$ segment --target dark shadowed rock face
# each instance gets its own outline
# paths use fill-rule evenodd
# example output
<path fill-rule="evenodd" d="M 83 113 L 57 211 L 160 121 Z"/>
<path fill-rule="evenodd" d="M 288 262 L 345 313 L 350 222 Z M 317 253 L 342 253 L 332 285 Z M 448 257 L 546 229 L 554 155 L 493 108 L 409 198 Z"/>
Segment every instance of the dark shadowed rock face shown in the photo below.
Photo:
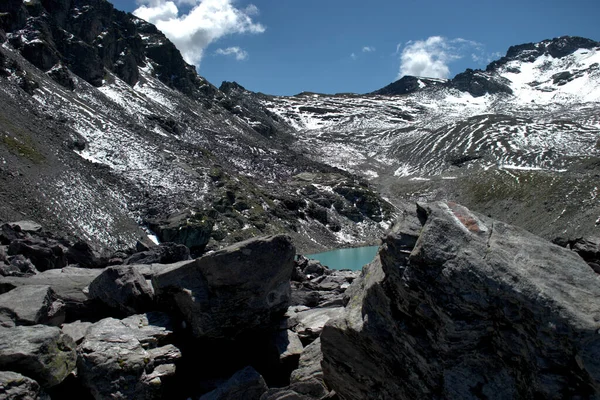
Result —
<path fill-rule="evenodd" d="M 109 1 L 101 0 L 72 1 L 52 0 L 24 3 L 11 0 L 0 5 L 0 28 L 9 32 L 8 39 L 21 53 L 26 59 L 43 71 L 47 71 L 52 78 L 68 89 L 74 89 L 73 82 L 60 68 L 64 65 L 77 75 L 94 86 L 102 86 L 105 68 L 113 72 L 126 83 L 132 86 L 136 84 L 140 77 L 138 68 L 147 56 L 154 62 L 157 74 L 164 83 L 190 96 L 197 97 L 214 96 L 218 90 L 196 74 L 194 67 L 185 62 L 176 48 L 156 27 L 129 14 L 115 9 Z M 145 42 L 140 35 L 146 37 Z"/>
<path fill-rule="evenodd" d="M 413 93 L 424 88 L 439 85 L 444 83 L 445 79 L 435 79 L 410 76 L 403 76 L 402 78 L 378 90 L 371 93 L 377 95 L 399 95 Z"/>
<path fill-rule="evenodd" d="M 495 77 L 483 71 L 468 69 L 464 72 L 456 75 L 450 82 L 450 86 L 462 91 L 469 93 L 475 97 L 479 97 L 489 93 L 489 94 L 502 93 L 513 94 L 512 90 L 509 85 L 509 82 L 504 82 L 501 78 Z"/>
<path fill-rule="evenodd" d="M 287 309 L 290 298 L 290 281 L 295 253 L 295 249 L 289 236 L 278 235 L 244 241 L 186 264 L 155 275 L 152 280 L 156 295 L 165 300 L 174 302 L 191 325 L 195 335 L 199 337 L 232 339 L 245 332 L 269 330 L 274 324 L 274 318 L 283 315 Z"/>
<path fill-rule="evenodd" d="M 253 368 L 249 366 L 237 372 L 227 381 L 216 389 L 200 397 L 200 400 L 216 400 L 239 399 L 259 399 L 263 393 L 267 391 L 267 386 L 262 376 Z"/>
<path fill-rule="evenodd" d="M 163 220 L 157 220 L 149 221 L 149 226 L 157 235 L 161 242 L 171 242 L 184 245 L 196 252 L 202 252 L 205 248 L 210 239 L 210 236 L 215 222 L 203 215 L 196 215 L 189 213 L 180 213 L 170 216 Z"/>
<path fill-rule="evenodd" d="M 142 275 L 134 268 L 130 266 L 112 266 L 103 271 L 97 278 L 93 280 L 89 286 L 89 297 L 93 299 L 97 299 L 101 301 L 111 308 L 116 309 L 127 315 L 131 315 L 149 310 L 152 305 L 153 295 L 152 290 Z"/>
<path fill-rule="evenodd" d="M 377 259 L 363 270 L 363 274 L 347 292 L 348 303 L 343 317 L 329 323 L 321 334 L 325 382 L 345 399 L 379 398 L 384 399 L 446 398 L 452 399 L 565 398 L 597 398 L 600 393 L 600 287 L 597 276 L 579 256 L 522 230 L 474 213 L 454 203 L 436 203 L 418 208 L 418 214 L 405 219 L 385 240 Z"/>

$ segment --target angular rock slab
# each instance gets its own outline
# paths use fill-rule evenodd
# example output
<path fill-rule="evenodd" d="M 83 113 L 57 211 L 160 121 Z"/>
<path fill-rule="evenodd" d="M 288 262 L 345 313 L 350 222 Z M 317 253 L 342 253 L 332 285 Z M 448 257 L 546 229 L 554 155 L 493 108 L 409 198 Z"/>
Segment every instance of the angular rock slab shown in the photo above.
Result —
<path fill-rule="evenodd" d="M 298 360 L 303 350 L 303 346 L 301 341 L 296 333 L 290 330 L 286 329 L 287 330 L 282 330 L 274 334 L 274 342 L 278 352 L 280 361 L 284 362 L 292 360 Z"/>
<path fill-rule="evenodd" d="M 18 287 L 0 296 L 0 324 L 8 327 L 16 325 L 27 325 L 44 324 L 58 326 L 64 322 L 65 316 L 64 303 L 57 299 L 56 295 L 49 285 L 29 285 Z"/>
<path fill-rule="evenodd" d="M 35 380 L 43 387 L 51 387 L 60 383 L 75 369 L 77 357 L 73 340 L 69 336 L 62 334 L 60 328 L 40 325 L 20 326 L 9 328 L 0 328 L 0 369 L 18 372 Z"/>
<path fill-rule="evenodd" d="M 83 322 L 79 320 L 71 323 L 62 324 L 61 329 L 63 333 L 71 337 L 74 341 L 77 344 L 81 343 L 87 333 L 88 328 L 94 324 L 91 322 Z"/>
<path fill-rule="evenodd" d="M 142 275 L 135 269 L 130 266 L 112 266 L 107 268 L 95 279 L 89 284 L 89 297 L 93 299 L 98 299 L 110 307 L 118 310 L 127 315 L 131 315 L 146 311 L 151 307 L 153 299 L 153 294 L 152 290 Z"/>
<path fill-rule="evenodd" d="M 418 208 L 417 215 L 422 225 L 420 229 L 401 224 L 387 237 L 375 261 L 363 269 L 362 275 L 347 292 L 349 302 L 342 317 L 328 323 L 321 334 L 324 376 L 327 384 L 345 399 L 385 398 L 402 399 L 428 398 L 495 399 L 522 398 L 596 398 L 600 396 L 600 279 L 579 256 L 520 229 L 472 212 L 454 203 L 435 203 Z"/>
<path fill-rule="evenodd" d="M 320 336 L 323 329 L 326 324 L 330 319 L 339 317 L 343 314 L 344 307 L 314 308 L 310 309 L 302 306 L 289 307 L 286 315 L 288 318 L 287 323 L 288 327 L 298 334 L 299 338 L 307 343 L 315 340 Z"/>
<path fill-rule="evenodd" d="M 10 287 L 11 288 L 30 285 L 49 285 L 56 293 L 58 297 L 67 303 L 80 304 L 88 300 L 84 290 L 103 270 L 71 267 L 64 267 L 66 268 L 49 270 L 29 277 L 0 277 L 0 288 Z"/>
<path fill-rule="evenodd" d="M 155 275 L 152 280 L 156 295 L 174 302 L 191 325 L 194 334 L 198 337 L 232 339 L 246 332 L 268 330 L 274 323 L 274 318 L 285 314 L 290 298 L 290 281 L 295 253 L 295 249 L 289 237 L 281 235 L 248 240 L 200 258 L 187 264 Z"/>
<path fill-rule="evenodd" d="M 321 365 L 321 361 L 324 359 L 321 351 L 321 340 L 318 338 L 310 344 L 306 346 L 300 356 L 298 368 L 291 373 L 291 383 L 307 381 L 315 379 L 323 383 L 323 373 Z"/>
<path fill-rule="evenodd" d="M 34 221 L 28 220 L 22 220 L 24 221 L 9 222 L 8 224 L 13 230 L 17 230 L 19 232 L 23 232 L 36 233 L 42 231 L 42 225 Z"/>
<path fill-rule="evenodd" d="M 4 292 L 18 287 L 32 285 L 49 285 L 56 294 L 58 298 L 65 303 L 66 309 L 67 319 L 89 318 L 90 312 L 94 312 L 94 303 L 87 298 L 86 291 L 88 286 L 103 270 L 71 267 L 66 267 L 61 269 L 53 269 L 28 277 L 0 277 L 0 291 Z"/>
<path fill-rule="evenodd" d="M 7 371 L 0 371 L 0 399 L 7 400 L 17 399 L 28 400 L 38 399 L 40 388 L 39 384 L 34 380 L 15 372 Z"/>
<path fill-rule="evenodd" d="M 95 399 L 115 398 L 124 399 L 149 399 L 160 398 L 163 378 L 174 375 L 175 371 L 174 362 L 181 358 L 181 353 L 174 345 L 155 347 L 159 340 L 155 335 L 161 336 L 165 334 L 163 327 L 151 328 L 145 323 L 153 317 L 133 316 L 128 318 L 126 323 L 112 318 L 106 318 L 89 327 L 82 342 L 77 349 L 79 357 L 77 361 L 78 373 L 84 385 L 89 388 Z M 136 318 L 141 322 L 138 326 Z"/>

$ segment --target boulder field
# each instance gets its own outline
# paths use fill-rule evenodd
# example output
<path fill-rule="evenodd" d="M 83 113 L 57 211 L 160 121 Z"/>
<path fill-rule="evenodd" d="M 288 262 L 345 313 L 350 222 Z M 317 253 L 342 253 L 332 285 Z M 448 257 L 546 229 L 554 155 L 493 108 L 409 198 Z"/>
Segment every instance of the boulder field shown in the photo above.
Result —
<path fill-rule="evenodd" d="M 600 276 L 593 270 L 598 262 L 594 239 L 558 240 L 563 247 L 450 202 L 425 203 L 404 212 L 384 239 L 377 258 L 360 272 L 331 270 L 313 260 L 298 257 L 290 237 L 281 235 L 251 239 L 191 260 L 187 249 L 143 244 L 128 254 L 105 255 L 84 245 L 52 237 L 31 221 L 3 225 L 0 241 L 0 304 L 0 399 L 74 398 L 83 399 L 362 399 L 595 399 L 600 397 Z M 157 263 L 168 249 L 170 255 L 168 264 Z"/>

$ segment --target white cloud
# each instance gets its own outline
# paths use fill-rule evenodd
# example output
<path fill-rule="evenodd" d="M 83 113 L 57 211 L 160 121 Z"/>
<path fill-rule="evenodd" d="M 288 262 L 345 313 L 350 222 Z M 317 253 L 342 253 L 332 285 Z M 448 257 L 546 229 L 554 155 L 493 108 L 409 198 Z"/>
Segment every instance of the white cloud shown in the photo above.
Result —
<path fill-rule="evenodd" d="M 351 59 L 355 60 L 357 59 L 357 55 L 353 52 L 353 54 L 352 52 L 350 56 L 351 58 Z"/>
<path fill-rule="evenodd" d="M 369 46 L 365 46 L 362 48 L 362 52 L 372 52 L 376 51 L 375 47 Z"/>
<path fill-rule="evenodd" d="M 465 55 L 472 51 L 482 52 L 484 46 L 479 43 L 461 38 L 453 39 L 449 39 L 439 36 L 432 36 L 425 40 L 411 41 L 407 42 L 400 55 L 400 65 L 398 78 L 407 75 L 419 76 L 437 78 L 449 78 L 450 72 L 448 64 L 461 58 Z M 397 52 L 401 46 L 397 45 Z"/>
<path fill-rule="evenodd" d="M 265 27 L 251 18 L 259 13 L 259 9 L 252 4 L 242 9 L 237 8 L 233 5 L 234 0 L 177 0 L 173 1 L 159 0 L 138 0 L 139 7 L 133 12 L 136 16 L 154 24 L 173 42 L 180 51 L 187 62 L 199 66 L 206 47 L 213 42 L 224 36 L 232 34 L 258 34 L 265 32 Z M 192 7 L 188 13 L 180 15 L 177 5 L 184 5 Z M 247 54 L 240 49 L 245 54 L 247 58 Z"/>
<path fill-rule="evenodd" d="M 157 3 L 150 6 L 143 5 L 134 11 L 135 15 L 147 21 L 154 23 L 154 21 L 168 20 L 177 17 L 178 9 L 174 2 L 170 2 L 162 3 Z"/>
<path fill-rule="evenodd" d="M 235 47 L 230 47 L 223 49 L 221 48 L 217 49 L 215 53 L 219 55 L 231 55 L 235 56 L 235 59 L 240 61 L 242 60 L 246 60 L 248 57 L 248 53 L 239 47 L 237 46 L 233 46 Z"/>
<path fill-rule="evenodd" d="M 402 48 L 402 43 L 398 43 L 396 46 L 396 50 L 394 54 L 394 55 L 398 55 L 400 52 L 401 46 Z"/>

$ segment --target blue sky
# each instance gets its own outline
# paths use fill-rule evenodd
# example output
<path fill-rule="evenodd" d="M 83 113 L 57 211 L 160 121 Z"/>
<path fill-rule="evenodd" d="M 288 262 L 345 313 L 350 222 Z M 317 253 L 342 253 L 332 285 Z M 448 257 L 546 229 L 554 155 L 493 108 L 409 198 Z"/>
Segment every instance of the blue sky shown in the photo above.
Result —
<path fill-rule="evenodd" d="M 378 89 L 406 74 L 440 77 L 452 77 L 468 68 L 484 68 L 488 62 L 504 54 L 509 46 L 566 35 L 581 36 L 600 41 L 600 1 L 596 0 L 519 0 L 478 0 L 408 0 L 402 1 L 380 0 L 172 0 L 112 0 L 116 8 L 133 13 L 156 24 L 180 49 L 188 62 L 198 66 L 199 73 L 218 87 L 223 80 L 236 81 L 250 90 L 269 94 L 290 95 L 305 91 L 328 93 L 350 92 L 363 93 Z"/>

